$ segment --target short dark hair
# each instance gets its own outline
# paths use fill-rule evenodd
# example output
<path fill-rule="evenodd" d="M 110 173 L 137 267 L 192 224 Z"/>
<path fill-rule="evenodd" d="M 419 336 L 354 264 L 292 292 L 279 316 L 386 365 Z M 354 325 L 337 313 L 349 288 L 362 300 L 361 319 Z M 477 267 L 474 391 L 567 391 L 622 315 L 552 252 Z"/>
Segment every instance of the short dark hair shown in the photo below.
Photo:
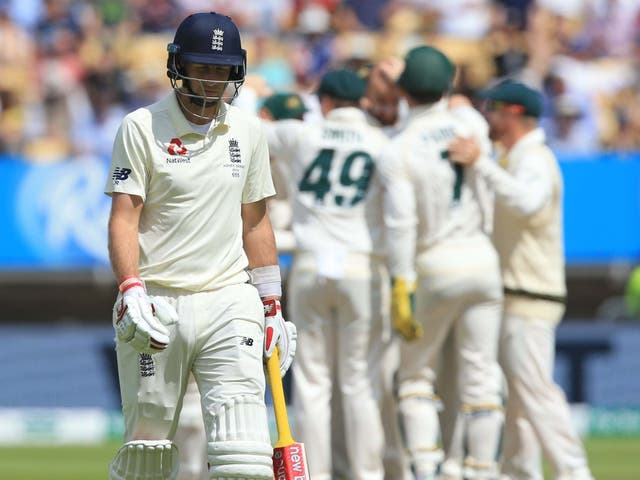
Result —
<path fill-rule="evenodd" d="M 418 93 L 407 93 L 416 103 L 421 104 L 432 104 L 437 102 L 444 97 L 444 92 L 422 92 Z"/>

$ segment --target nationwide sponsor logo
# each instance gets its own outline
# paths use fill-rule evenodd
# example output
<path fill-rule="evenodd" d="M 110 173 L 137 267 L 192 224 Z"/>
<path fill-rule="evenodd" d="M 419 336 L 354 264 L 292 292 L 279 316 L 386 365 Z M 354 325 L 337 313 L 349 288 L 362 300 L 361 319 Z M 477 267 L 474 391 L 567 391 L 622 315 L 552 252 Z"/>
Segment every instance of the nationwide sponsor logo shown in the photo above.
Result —
<path fill-rule="evenodd" d="M 224 32 L 221 28 L 217 28 L 213 30 L 211 44 L 211 49 L 217 51 L 223 51 L 224 36 Z"/>
<path fill-rule="evenodd" d="M 128 179 L 132 171 L 131 169 L 127 168 L 120 167 L 116 167 L 112 175 L 112 179 L 114 180 L 114 184 L 118 185 L 120 181 L 124 181 Z"/>

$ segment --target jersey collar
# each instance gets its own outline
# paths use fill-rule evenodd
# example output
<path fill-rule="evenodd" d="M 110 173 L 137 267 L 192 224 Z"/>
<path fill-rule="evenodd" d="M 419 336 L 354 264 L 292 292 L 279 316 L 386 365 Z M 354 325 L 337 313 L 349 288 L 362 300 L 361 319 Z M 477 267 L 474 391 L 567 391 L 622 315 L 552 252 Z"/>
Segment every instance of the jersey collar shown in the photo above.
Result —
<path fill-rule="evenodd" d="M 410 122 L 435 112 L 443 111 L 447 110 L 447 98 L 443 98 L 437 102 L 431 104 L 425 105 L 421 105 L 410 108 L 408 117 L 407 122 Z"/>
<path fill-rule="evenodd" d="M 366 116 L 364 112 L 360 109 L 356 107 L 342 107 L 331 110 L 326 116 L 326 120 L 337 121 L 345 121 L 349 122 L 356 121 L 366 121 Z"/>
<path fill-rule="evenodd" d="M 541 127 L 537 127 L 523 136 L 514 144 L 509 153 L 509 156 L 517 156 L 520 150 L 528 148 L 526 147 L 533 144 L 544 144 L 545 140 L 545 135 L 544 131 Z"/>
<path fill-rule="evenodd" d="M 176 96 L 175 92 L 171 92 L 168 99 L 169 105 L 168 111 L 172 122 L 179 137 L 183 137 L 190 134 L 199 136 L 201 134 L 194 132 L 189 123 L 183 114 Z M 218 117 L 212 121 L 206 136 L 212 135 L 215 129 L 222 125 L 228 126 L 227 120 L 228 118 L 229 108 L 225 101 L 222 100 Z"/>

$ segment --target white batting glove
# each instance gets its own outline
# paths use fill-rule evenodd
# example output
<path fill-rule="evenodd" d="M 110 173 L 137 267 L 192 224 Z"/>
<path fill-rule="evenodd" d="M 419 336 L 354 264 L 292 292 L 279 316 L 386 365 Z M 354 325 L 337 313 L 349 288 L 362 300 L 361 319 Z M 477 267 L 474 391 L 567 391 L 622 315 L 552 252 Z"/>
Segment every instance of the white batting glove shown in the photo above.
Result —
<path fill-rule="evenodd" d="M 277 345 L 279 351 L 280 369 L 281 376 L 284 376 L 291 364 L 295 355 L 297 343 L 297 331 L 294 323 L 285 321 L 282 315 L 282 308 L 279 300 L 273 299 L 263 300 L 265 319 L 264 352 L 264 358 L 270 358 Z"/>
<path fill-rule="evenodd" d="M 129 345 L 140 353 L 154 354 L 163 350 L 168 346 L 170 335 L 167 326 L 174 324 L 178 321 L 177 311 L 167 301 L 160 297 L 153 299 L 148 296 L 141 280 L 137 279 L 126 285 L 118 295 L 113 310 L 113 324 L 118 340 Z"/>

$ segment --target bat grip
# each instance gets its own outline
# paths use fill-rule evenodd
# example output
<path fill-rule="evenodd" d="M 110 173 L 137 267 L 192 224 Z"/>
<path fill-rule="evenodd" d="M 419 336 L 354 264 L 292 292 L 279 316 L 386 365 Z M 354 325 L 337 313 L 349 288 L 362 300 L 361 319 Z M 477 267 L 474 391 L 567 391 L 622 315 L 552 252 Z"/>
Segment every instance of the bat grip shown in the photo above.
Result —
<path fill-rule="evenodd" d="M 280 372 L 278 347 L 276 347 L 272 355 L 267 361 L 267 370 L 271 391 L 277 430 L 278 434 L 278 440 L 275 447 L 281 447 L 290 445 L 294 443 L 290 428 L 282 380 Z"/>

